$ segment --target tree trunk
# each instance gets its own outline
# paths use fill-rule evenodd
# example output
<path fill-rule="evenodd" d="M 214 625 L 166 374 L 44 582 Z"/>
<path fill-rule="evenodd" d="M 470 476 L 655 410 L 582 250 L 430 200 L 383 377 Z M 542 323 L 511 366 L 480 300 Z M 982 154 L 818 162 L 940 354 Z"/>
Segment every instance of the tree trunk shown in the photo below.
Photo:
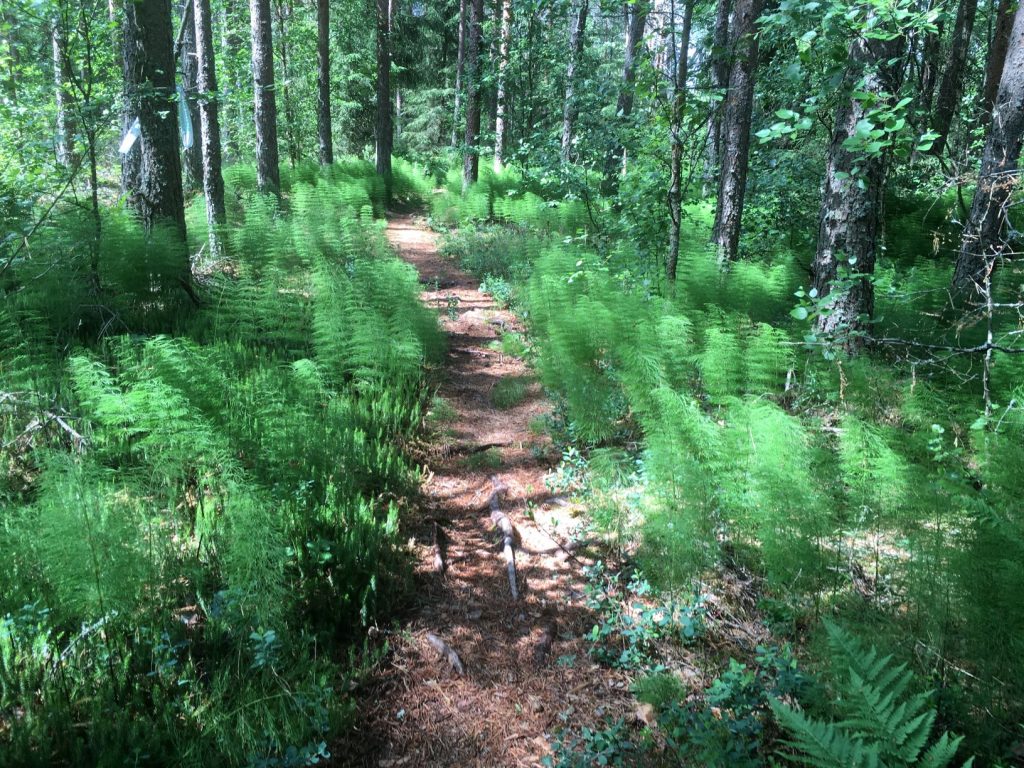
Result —
<path fill-rule="evenodd" d="M 949 131 L 961 99 L 965 66 L 972 35 L 978 0 L 960 0 L 947 65 L 940 84 L 933 125 L 934 130 L 939 134 L 932 147 L 932 153 L 940 156 L 947 144 Z"/>
<path fill-rule="evenodd" d="M 280 176 L 277 128 L 277 113 L 275 89 L 270 0 L 250 0 L 252 43 L 252 70 L 254 82 L 254 117 L 256 136 L 257 181 L 259 190 L 264 193 L 272 193 L 280 197 Z"/>
<path fill-rule="evenodd" d="M 918 79 L 918 88 L 917 111 L 927 123 L 931 118 L 934 95 L 940 69 L 941 43 L 945 24 L 940 20 L 935 31 L 925 33 L 921 57 L 921 67 Z"/>
<path fill-rule="evenodd" d="M 997 15 L 996 27 L 990 43 L 986 67 L 985 78 L 982 100 L 981 113 L 983 119 L 991 114 L 995 104 L 1009 46 L 1012 28 L 1014 23 L 1013 0 L 1000 0 Z"/>
<path fill-rule="evenodd" d="M 997 265 L 997 260 L 1012 249 L 1004 235 L 1011 196 L 1019 180 L 1018 163 L 1024 137 L 1024 5 L 1016 10 L 1006 60 L 1001 77 L 970 215 L 964 231 L 953 280 L 954 288 L 961 291 L 972 288 L 978 292 L 985 292 L 988 278 Z"/>
<path fill-rule="evenodd" d="M 390 190 L 392 166 L 393 131 L 390 74 L 391 63 L 390 44 L 390 0 L 376 0 L 376 10 L 377 96 L 376 137 L 376 173 L 385 180 L 386 196 L 390 201 Z"/>
<path fill-rule="evenodd" d="M 760 14 L 761 0 L 736 0 L 733 18 L 733 58 L 729 76 L 722 133 L 721 160 L 721 174 L 714 232 L 714 236 L 720 262 L 724 265 L 737 258 L 749 157 L 750 132 L 756 71 L 758 58 L 758 45 L 756 21 Z"/>
<path fill-rule="evenodd" d="M 193 127 L 194 137 L 199 129 L 200 117 L 197 99 L 198 91 L 198 72 L 197 47 L 192 0 L 183 0 L 180 16 L 181 29 L 179 36 L 180 44 L 177 56 L 182 71 L 182 84 L 186 95 L 187 107 Z M 183 147 L 184 188 L 191 193 L 201 188 L 203 181 L 203 162 L 200 144 L 194 139 L 191 147 Z"/>
<path fill-rule="evenodd" d="M 130 179 L 132 186 L 127 188 L 129 205 L 136 211 L 148 231 L 159 223 L 169 224 L 176 228 L 184 239 L 185 222 L 177 114 L 171 7 L 170 0 L 140 0 L 126 3 L 123 10 L 122 51 L 128 115 L 130 119 L 139 118 L 141 132 L 137 141 L 139 162 L 137 175 Z M 185 276 L 189 269 L 186 252 L 182 271 Z"/>
<path fill-rule="evenodd" d="M 668 193 L 670 218 L 669 249 L 666 264 L 666 276 L 669 281 L 675 281 L 679 254 L 679 243 L 682 208 L 682 169 L 683 145 L 680 133 L 685 110 L 688 69 L 688 56 L 694 0 L 685 0 L 684 13 L 678 49 L 676 49 L 675 32 L 675 0 L 672 1 L 672 33 L 673 59 L 676 63 L 673 91 L 671 118 L 671 165 L 669 195 Z"/>
<path fill-rule="evenodd" d="M 318 75 L 317 80 L 317 121 L 319 161 L 321 165 L 329 165 L 333 163 L 333 146 L 330 95 L 330 29 L 329 22 L 330 0 L 317 0 L 317 31 L 318 35 L 317 56 Z"/>
<path fill-rule="evenodd" d="M 466 108 L 463 178 L 463 191 L 478 180 L 479 166 L 479 135 L 482 109 L 480 67 L 483 16 L 484 12 L 483 0 L 470 0 L 465 56 Z"/>
<path fill-rule="evenodd" d="M 458 29 L 458 41 L 454 93 L 454 107 L 451 137 L 451 146 L 454 150 L 458 145 L 458 129 L 461 113 L 461 102 L 463 83 L 464 69 L 466 14 L 467 0 L 460 0 L 459 6 Z"/>
<path fill-rule="evenodd" d="M 563 110 L 563 124 L 561 142 L 561 161 L 563 165 L 568 164 L 571 157 L 574 127 L 578 111 L 575 94 L 575 83 L 577 75 L 577 69 L 581 61 L 584 45 L 586 22 L 589 4 L 589 0 L 581 0 L 576 14 L 573 20 L 569 43 L 569 54 L 566 75 L 566 83 Z"/>
<path fill-rule="evenodd" d="M 895 93 L 897 89 L 889 62 L 898 54 L 899 39 L 889 41 L 860 37 L 851 44 L 845 82 L 847 96 L 838 109 L 827 164 L 816 254 L 813 264 L 813 286 L 820 298 L 829 296 L 839 272 L 839 261 L 849 264 L 853 274 L 869 275 L 874 271 L 885 160 L 881 155 L 867 156 L 861 150 L 848 147 L 845 142 L 856 134 L 856 126 L 866 115 L 865 100 L 852 97 L 853 91 L 859 90 L 873 97 Z M 818 319 L 818 328 L 824 334 L 841 337 L 846 351 L 854 353 L 863 345 L 863 331 L 873 311 L 873 285 L 866 279 L 853 279 L 848 291 L 836 293 L 827 304 L 831 312 Z"/>
<path fill-rule="evenodd" d="M 224 183 L 221 170 L 222 158 L 221 140 L 217 97 L 218 93 L 216 75 L 210 0 L 193 0 L 193 12 L 197 59 L 197 84 L 199 93 L 200 129 L 199 133 L 202 161 L 203 188 L 210 234 L 211 250 L 219 256 L 219 230 L 226 222 Z"/>
<path fill-rule="evenodd" d="M 278 0 L 276 7 L 278 26 L 278 34 L 281 80 L 280 87 L 283 102 L 285 122 L 285 140 L 290 167 L 294 168 L 299 161 L 301 157 L 298 135 L 298 124 L 292 92 L 291 53 L 288 34 L 288 22 L 292 17 L 294 10 L 290 0 Z"/>
<path fill-rule="evenodd" d="M 60 164 L 69 169 L 75 166 L 77 159 L 75 151 L 75 136 L 77 128 L 71 109 L 72 95 L 69 89 L 73 76 L 71 64 L 68 54 L 63 14 L 58 13 L 53 22 L 52 40 L 56 110 L 56 149 L 57 159 Z"/>
<path fill-rule="evenodd" d="M 501 22 L 497 87 L 496 97 L 495 139 L 494 168 L 496 172 L 501 171 L 505 147 L 508 115 L 507 72 L 510 49 L 512 24 L 512 9 L 511 0 L 501 0 Z"/>
<path fill-rule="evenodd" d="M 643 0 L 638 0 L 631 6 L 626 4 L 625 11 L 627 21 L 626 28 L 622 82 L 617 99 L 616 112 L 616 121 L 624 125 L 631 115 L 635 94 L 636 62 L 643 39 L 647 19 L 648 9 Z M 605 159 L 605 192 L 610 193 L 615 191 L 617 177 L 623 161 L 624 148 L 620 139 L 616 137 L 614 145 L 610 149 Z"/>
<path fill-rule="evenodd" d="M 728 88 L 729 68 L 729 17 L 731 9 L 731 0 L 718 0 L 712 40 L 710 75 L 710 88 L 716 92 L 723 92 Z M 719 169 L 724 105 L 724 101 L 716 106 L 708 120 L 707 152 L 705 161 L 704 182 L 704 195 L 708 195 L 715 185 Z"/>

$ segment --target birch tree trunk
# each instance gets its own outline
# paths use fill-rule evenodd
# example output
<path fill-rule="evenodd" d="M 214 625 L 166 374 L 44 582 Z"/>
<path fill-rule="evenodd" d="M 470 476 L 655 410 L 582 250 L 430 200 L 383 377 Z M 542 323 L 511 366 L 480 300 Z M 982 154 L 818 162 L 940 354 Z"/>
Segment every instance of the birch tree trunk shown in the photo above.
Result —
<path fill-rule="evenodd" d="M 507 101 L 508 97 L 506 81 L 511 40 L 512 20 L 512 0 L 501 0 L 501 21 L 496 101 L 494 168 L 497 173 L 501 171 L 506 139 L 508 106 Z"/>
<path fill-rule="evenodd" d="M 77 126 L 71 109 L 72 95 L 69 89 L 73 74 L 67 48 L 63 14 L 58 13 L 53 22 L 52 39 L 56 118 L 56 153 L 58 162 L 70 170 L 77 161 L 75 150 L 75 137 Z"/>
<path fill-rule="evenodd" d="M 280 178 L 276 97 L 275 89 L 270 0 L 250 0 L 252 43 L 252 70 L 254 82 L 254 117 L 256 137 L 257 181 L 260 192 L 280 195 Z"/>
<path fill-rule="evenodd" d="M 192 0 L 183 0 L 180 15 L 181 30 L 179 39 L 181 44 L 177 54 L 181 69 L 183 89 L 186 95 L 187 107 L 193 127 L 193 135 L 199 130 L 200 120 L 199 108 L 197 103 L 198 83 L 197 42 L 196 38 Z M 203 164 L 200 144 L 194 140 L 191 147 L 183 147 L 182 154 L 183 158 L 184 188 L 190 192 L 201 189 L 203 181 Z"/>
<path fill-rule="evenodd" d="M 733 17 L 733 58 L 730 70 L 722 130 L 721 169 L 714 233 L 720 263 L 724 265 L 737 258 L 749 157 L 750 133 L 755 79 L 758 57 L 758 45 L 756 21 L 760 14 L 761 0 L 736 0 Z"/>
<path fill-rule="evenodd" d="M 589 0 L 582 0 L 573 19 L 569 43 L 569 55 L 566 76 L 566 83 L 563 110 L 563 122 L 561 142 L 561 161 L 563 165 L 568 164 L 571 158 L 572 151 L 573 135 L 578 109 L 575 96 L 575 83 L 584 45 L 586 23 L 589 4 Z"/>
<path fill-rule="evenodd" d="M 463 177 L 463 191 L 478 180 L 479 166 L 479 136 L 482 106 L 481 101 L 480 61 L 484 7 L 483 0 L 468 0 L 470 13 L 468 21 L 465 56 L 466 104 L 466 112 Z"/>
<path fill-rule="evenodd" d="M 330 0 L 317 0 L 317 111 L 318 155 L 321 166 L 333 164 L 333 145 L 330 94 L 330 26 L 329 22 Z"/>
<path fill-rule="evenodd" d="M 971 290 L 981 293 L 986 291 L 988 280 L 1001 257 L 1009 253 L 1011 245 L 1005 235 L 1011 196 L 1020 179 L 1018 163 L 1024 138 L 1024 6 L 1020 6 L 1016 12 L 1009 40 L 1008 53 L 1002 73 L 979 173 L 979 178 L 968 221 L 965 227 L 953 279 L 954 288 L 960 291 Z"/>

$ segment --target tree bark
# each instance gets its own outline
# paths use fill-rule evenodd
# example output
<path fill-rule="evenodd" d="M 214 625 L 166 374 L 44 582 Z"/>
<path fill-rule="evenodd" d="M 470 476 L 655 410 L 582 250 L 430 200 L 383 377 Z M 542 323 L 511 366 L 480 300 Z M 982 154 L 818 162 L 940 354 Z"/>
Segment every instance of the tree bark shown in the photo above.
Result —
<path fill-rule="evenodd" d="M 281 78 L 280 88 L 283 102 L 285 125 L 285 142 L 290 165 L 293 169 L 302 157 L 299 145 L 297 120 L 291 86 L 291 55 L 287 30 L 287 24 L 293 14 L 293 7 L 290 0 L 279 0 L 276 4 L 276 12 L 278 24 L 278 35 Z"/>
<path fill-rule="evenodd" d="M 393 129 L 390 75 L 391 62 L 390 43 L 390 0 L 376 0 L 376 29 L 377 81 L 376 96 L 377 100 L 376 123 L 376 173 L 385 180 L 386 195 L 389 200 L 392 168 Z"/>
<path fill-rule="evenodd" d="M 827 164 L 816 254 L 813 264 L 813 287 L 821 299 L 830 295 L 839 272 L 839 262 L 848 263 L 854 274 L 869 275 L 874 271 L 884 173 L 884 156 L 866 156 L 863 151 L 846 146 L 847 140 L 856 134 L 856 126 L 866 116 L 867 110 L 864 100 L 852 97 L 853 91 L 861 91 L 875 97 L 896 92 L 895 77 L 889 63 L 899 52 L 899 39 L 889 41 L 860 37 L 851 44 L 845 80 L 845 91 L 848 95 L 838 108 Z M 824 334 L 841 337 L 844 348 L 854 354 L 864 343 L 863 331 L 873 311 L 873 286 L 867 278 L 854 279 L 848 291 L 835 293 L 827 304 L 830 312 L 818 319 L 818 328 Z"/>
<path fill-rule="evenodd" d="M 191 147 L 182 147 L 183 169 L 184 174 L 183 181 L 185 190 L 190 193 L 201 188 L 203 176 L 201 148 L 195 137 L 199 130 L 200 118 L 197 100 L 198 89 L 197 52 L 192 0 L 183 0 L 180 11 L 180 27 L 176 56 L 182 75 L 182 86 L 186 96 L 186 106 L 192 123 L 194 139 Z"/>
<path fill-rule="evenodd" d="M 682 208 L 682 169 L 683 147 L 681 132 L 682 122 L 685 111 L 688 70 L 688 56 L 694 0 L 685 0 L 684 12 L 678 50 L 675 50 L 675 4 L 673 0 L 672 7 L 672 33 L 673 57 L 676 67 L 674 80 L 671 119 L 671 161 L 669 199 L 670 219 L 669 250 L 666 263 L 666 276 L 669 281 L 675 281 L 679 254 L 679 244 Z"/>
<path fill-rule="evenodd" d="M 275 89 L 270 0 L 250 0 L 252 43 L 252 70 L 254 82 L 254 117 L 256 137 L 257 182 L 260 192 L 280 195 L 280 176 L 277 128 L 277 113 Z"/>
<path fill-rule="evenodd" d="M 977 9 L 978 0 L 960 0 L 948 57 L 948 64 L 945 70 L 940 84 L 933 125 L 934 130 L 939 134 L 931 149 L 933 154 L 941 155 L 947 144 L 949 131 L 961 100 L 965 67 Z"/>
<path fill-rule="evenodd" d="M 576 102 L 575 89 L 577 73 L 584 47 L 586 21 L 589 7 L 589 0 L 581 0 L 573 20 L 569 42 L 569 54 L 566 75 L 566 82 L 563 109 L 563 122 L 561 142 L 561 161 L 563 165 L 568 164 L 571 158 L 574 128 L 578 110 Z"/>
<path fill-rule="evenodd" d="M 979 293 L 987 290 L 986 284 L 999 259 L 1010 251 L 1010 244 L 1004 236 L 1011 196 L 1019 181 L 1018 163 L 1024 138 L 1024 5 L 1016 10 L 1003 70 L 980 168 L 979 178 L 968 221 L 965 227 L 953 281 L 954 288 L 960 291 L 972 289 Z"/>
<path fill-rule="evenodd" d="M 199 93 L 200 129 L 199 133 L 202 161 L 202 175 L 211 247 L 215 255 L 219 255 L 219 229 L 226 223 L 226 216 L 222 170 L 222 151 L 217 97 L 218 93 L 216 75 L 210 0 L 193 0 L 193 12 L 197 59 L 197 85 Z"/>
<path fill-rule="evenodd" d="M 465 55 L 466 107 L 463 177 L 463 191 L 477 181 L 479 172 L 479 137 L 482 108 L 480 66 L 483 21 L 484 9 L 483 0 L 467 0 L 470 2 Z"/>
<path fill-rule="evenodd" d="M 160 223 L 173 225 L 184 239 L 185 222 L 177 114 L 171 7 L 170 0 L 141 0 L 124 4 L 122 23 L 122 49 L 128 119 L 139 118 L 141 132 L 138 141 L 138 174 L 128 180 L 131 185 L 127 189 L 129 205 L 135 210 L 147 230 Z M 186 253 L 182 273 L 188 274 L 189 267 Z"/>
<path fill-rule="evenodd" d="M 622 82 L 616 103 L 616 121 L 624 125 L 630 116 L 633 108 L 635 93 L 636 62 L 643 39 L 647 20 L 648 10 L 644 0 L 638 0 L 631 6 L 625 5 L 626 25 Z M 605 160 L 605 191 L 610 193 L 615 191 L 618 173 L 622 163 L 624 150 L 621 140 L 617 137 Z"/>
<path fill-rule="evenodd" d="M 1000 80 L 1004 68 L 1014 21 L 1013 0 L 1000 0 L 997 12 L 996 27 L 989 46 L 982 100 L 981 112 L 983 119 L 991 114 L 997 98 Z"/>
<path fill-rule="evenodd" d="M 458 29 L 458 42 L 454 91 L 454 107 L 451 137 L 451 146 L 454 150 L 458 145 L 459 125 L 461 113 L 461 101 L 463 84 L 464 68 L 466 16 L 467 0 L 460 0 L 459 6 Z"/>
<path fill-rule="evenodd" d="M 76 165 L 75 138 L 77 127 L 71 107 L 73 97 L 68 85 L 72 82 L 73 74 L 68 52 L 63 14 L 58 13 L 53 22 L 52 40 L 56 110 L 56 152 L 58 163 L 69 169 Z"/>
<path fill-rule="evenodd" d="M 925 121 L 930 121 L 936 86 L 939 80 L 941 45 L 944 29 L 944 23 L 940 20 L 935 31 L 925 33 L 921 57 L 921 67 L 918 79 L 918 91 L 917 106 L 918 114 L 922 116 Z"/>
<path fill-rule="evenodd" d="M 333 163 L 333 149 L 332 122 L 330 98 L 330 28 L 329 24 L 330 0 L 317 0 L 317 65 L 318 69 L 317 86 L 317 121 L 319 161 L 321 165 L 329 165 Z"/>
<path fill-rule="evenodd" d="M 507 70 L 510 50 L 512 23 L 512 9 L 511 0 L 501 0 L 501 22 L 496 100 L 494 168 L 497 173 L 501 170 L 505 146 L 507 129 L 506 122 L 508 118 Z"/>
<path fill-rule="evenodd" d="M 729 68 L 729 17 L 731 9 L 731 0 L 718 0 L 713 31 L 710 73 L 710 87 L 713 91 L 722 92 L 728 88 Z M 704 182 L 705 196 L 714 188 L 719 169 L 724 105 L 724 100 L 712 112 L 708 122 L 707 152 L 705 161 Z"/>
<path fill-rule="evenodd" d="M 733 18 L 733 58 L 729 76 L 722 133 L 721 160 L 721 174 L 714 232 L 714 236 L 720 262 L 724 265 L 737 258 L 749 157 L 750 134 L 755 80 L 758 57 L 758 43 L 756 21 L 760 14 L 761 0 L 736 0 Z"/>

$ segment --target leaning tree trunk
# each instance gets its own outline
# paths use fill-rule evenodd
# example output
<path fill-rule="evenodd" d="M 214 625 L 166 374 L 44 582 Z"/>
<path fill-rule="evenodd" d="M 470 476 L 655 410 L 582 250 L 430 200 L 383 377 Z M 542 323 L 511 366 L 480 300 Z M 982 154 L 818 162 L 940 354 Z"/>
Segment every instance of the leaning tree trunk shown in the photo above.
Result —
<path fill-rule="evenodd" d="M 980 168 L 979 178 L 968 221 L 965 227 L 953 280 L 954 288 L 961 292 L 972 288 L 979 293 L 987 291 L 987 282 L 999 259 L 1010 251 L 1010 244 L 1004 234 L 1012 194 L 1019 181 L 1018 163 L 1024 138 L 1024 6 L 1019 6 L 1014 19 L 1007 56 L 1003 70 Z"/>
<path fill-rule="evenodd" d="M 570 161 L 575 123 L 578 112 L 575 93 L 577 70 L 581 62 L 584 44 L 586 21 L 588 12 L 589 0 L 581 0 L 580 4 L 573 20 L 569 43 L 569 54 L 566 75 L 566 83 L 563 110 L 563 122 L 561 142 L 561 161 L 563 165 Z"/>
<path fill-rule="evenodd" d="M 729 16 L 731 8 L 731 0 L 718 0 L 713 31 L 710 73 L 710 88 L 715 92 L 725 91 L 728 87 L 730 53 L 729 52 Z M 712 112 L 708 121 L 708 132 L 704 174 L 704 193 L 706 197 L 714 187 L 720 164 L 720 156 L 724 107 L 720 103 Z"/>
<path fill-rule="evenodd" d="M 736 0 L 733 18 L 733 61 L 730 69 L 722 132 L 721 169 L 714 233 L 720 263 L 724 265 L 737 258 L 749 157 L 749 149 L 755 79 L 758 57 L 758 43 L 756 22 L 760 14 L 761 0 Z"/>
<path fill-rule="evenodd" d="M 510 49 L 512 22 L 512 7 L 511 0 L 501 0 L 501 25 L 499 47 L 499 56 L 496 100 L 494 169 L 497 173 L 502 167 L 506 139 L 508 112 L 507 72 Z"/>
<path fill-rule="evenodd" d="M 467 0 L 460 0 L 458 22 L 458 40 L 454 92 L 454 109 L 450 144 L 453 149 L 458 146 L 459 134 L 458 128 L 461 115 L 461 103 L 463 84 L 465 52 L 465 35 Z"/>
<path fill-rule="evenodd" d="M 170 0 L 140 0 L 124 4 L 122 31 L 123 70 L 125 79 L 127 113 L 130 120 L 138 118 L 141 130 L 137 141 L 139 162 L 137 175 L 127 179 L 131 185 L 127 190 L 129 205 L 136 211 L 147 231 L 159 224 L 171 224 L 184 239 L 185 223 L 177 115 L 171 7 Z M 187 252 L 183 250 L 182 277 L 189 273 Z"/>
<path fill-rule="evenodd" d="M 874 271 L 880 216 L 880 207 L 884 173 L 884 157 L 880 154 L 866 155 L 864 151 L 847 145 L 848 140 L 855 136 L 858 123 L 867 116 L 866 100 L 896 93 L 895 77 L 890 63 L 899 52 L 900 39 L 883 40 L 860 37 L 851 44 L 845 82 L 846 97 L 837 111 L 827 164 L 816 254 L 812 267 L 814 288 L 821 299 L 830 296 L 827 306 L 831 310 L 818 319 L 818 329 L 825 335 L 838 338 L 848 352 L 854 353 L 863 345 L 866 320 L 873 312 L 873 285 L 866 277 L 854 278 L 846 291 L 833 291 L 841 262 L 848 264 L 854 274 L 869 275 Z M 867 94 L 867 99 L 853 97 L 854 90 Z"/>
<path fill-rule="evenodd" d="M 211 251 L 220 256 L 219 231 L 226 222 L 225 196 L 222 172 L 222 155 L 213 38 L 210 0 L 193 0 L 193 11 L 197 58 L 197 86 L 200 94 L 199 107 L 200 114 L 199 133 L 202 161 L 203 188 L 210 234 Z"/>
<path fill-rule="evenodd" d="M 648 10 L 643 0 L 638 0 L 631 5 L 624 6 L 627 19 L 622 80 L 616 104 L 616 119 L 622 123 L 626 123 L 632 112 L 635 93 L 636 64 L 643 38 L 647 20 Z M 609 193 L 615 190 L 618 173 L 622 163 L 624 150 L 621 140 L 616 136 L 614 145 L 610 149 L 605 159 L 605 188 Z"/>
<path fill-rule="evenodd" d="M 683 143 L 681 133 L 683 117 L 685 112 L 688 69 L 688 55 L 694 0 L 685 0 L 684 12 L 679 44 L 676 51 L 675 36 L 675 4 L 673 0 L 672 7 L 672 33 L 673 59 L 676 63 L 673 91 L 671 118 L 671 159 L 670 184 L 668 196 L 670 217 L 669 250 L 666 262 L 666 276 L 669 281 L 675 281 L 679 254 L 682 207 L 682 173 Z"/>
<path fill-rule="evenodd" d="M 329 22 L 330 0 L 317 0 L 317 74 L 317 116 L 318 152 L 320 165 L 329 165 L 333 163 L 333 146 L 330 95 L 330 29 Z"/>
<path fill-rule="evenodd" d="M 480 70 L 481 66 L 482 29 L 484 10 L 483 0 L 468 0 L 470 4 L 465 53 L 466 109 L 463 174 L 463 191 L 478 180 L 479 166 L 479 136 L 481 120 L 482 102 Z"/>
<path fill-rule="evenodd" d="M 1000 0 L 997 15 L 996 27 L 989 45 L 981 107 L 981 115 L 983 119 L 991 115 L 998 93 L 999 86 L 1007 55 L 1012 29 L 1014 23 L 1013 0 Z"/>
<path fill-rule="evenodd" d="M 53 19 L 52 40 L 56 110 L 56 149 L 57 159 L 60 164 L 69 169 L 75 166 L 77 159 L 75 151 L 75 136 L 77 128 L 71 109 L 72 95 L 69 89 L 73 74 L 68 52 L 64 25 L 66 20 L 61 12 Z"/>
<path fill-rule="evenodd" d="M 252 70 L 254 82 L 254 90 L 257 173 L 258 189 L 264 193 L 272 193 L 280 197 L 280 176 L 277 128 L 277 112 L 275 92 L 270 0 L 250 0 L 252 43 Z"/>
<path fill-rule="evenodd" d="M 183 0 L 181 7 L 180 20 L 179 44 L 176 53 L 181 68 L 183 89 L 186 95 L 186 105 L 193 128 L 193 138 L 199 127 L 200 119 L 197 97 L 199 92 L 198 81 L 198 70 L 197 47 L 192 0 Z M 191 147 L 183 147 L 182 154 L 183 158 L 184 186 L 187 191 L 192 192 L 201 188 L 203 179 L 203 165 L 201 149 L 194 137 Z"/>
<path fill-rule="evenodd" d="M 376 0 L 376 56 L 377 60 L 376 113 L 376 173 L 384 179 L 386 200 L 390 201 L 390 194 L 392 167 L 393 130 L 390 73 L 391 64 L 390 41 L 390 0 Z"/>
<path fill-rule="evenodd" d="M 972 35 L 978 0 L 960 0 L 950 49 L 948 55 L 948 64 L 941 79 L 933 124 L 933 129 L 939 134 L 932 147 L 932 154 L 941 155 L 947 145 L 949 132 L 954 116 L 958 110 L 963 88 L 964 72 Z"/>

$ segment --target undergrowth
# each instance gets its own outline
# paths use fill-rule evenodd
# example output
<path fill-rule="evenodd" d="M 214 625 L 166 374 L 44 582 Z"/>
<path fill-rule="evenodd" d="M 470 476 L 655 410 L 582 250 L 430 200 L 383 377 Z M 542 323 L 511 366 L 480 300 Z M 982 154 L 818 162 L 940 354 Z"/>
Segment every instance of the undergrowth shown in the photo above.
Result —
<path fill-rule="evenodd" d="M 225 259 L 207 266 L 194 287 L 203 304 L 194 308 L 170 276 L 181 262 L 184 247 L 169 232 L 144 233 L 124 212 L 105 210 L 99 235 L 73 210 L 55 218 L 33 242 L 33 256 L 4 273 L 0 325 L 7 342 L 0 364 L 0 455 L 7 470 L 1 485 L 0 549 L 5 563 L 0 579 L 0 748 L 7 764 L 308 765 L 326 757 L 327 744 L 352 715 L 346 680 L 374 659 L 363 646 L 364 629 L 402 599 L 407 570 L 398 537 L 398 517 L 419 473 L 403 449 L 424 420 L 424 363 L 438 359 L 442 343 L 435 317 L 419 304 L 417 274 L 388 254 L 373 212 L 382 210 L 382 188 L 370 165 L 353 159 L 321 171 L 304 165 L 285 175 L 283 203 L 257 195 L 251 167 L 226 168 L 230 206 Z M 397 194 L 414 196 L 425 186 L 411 169 L 396 166 Z"/>

